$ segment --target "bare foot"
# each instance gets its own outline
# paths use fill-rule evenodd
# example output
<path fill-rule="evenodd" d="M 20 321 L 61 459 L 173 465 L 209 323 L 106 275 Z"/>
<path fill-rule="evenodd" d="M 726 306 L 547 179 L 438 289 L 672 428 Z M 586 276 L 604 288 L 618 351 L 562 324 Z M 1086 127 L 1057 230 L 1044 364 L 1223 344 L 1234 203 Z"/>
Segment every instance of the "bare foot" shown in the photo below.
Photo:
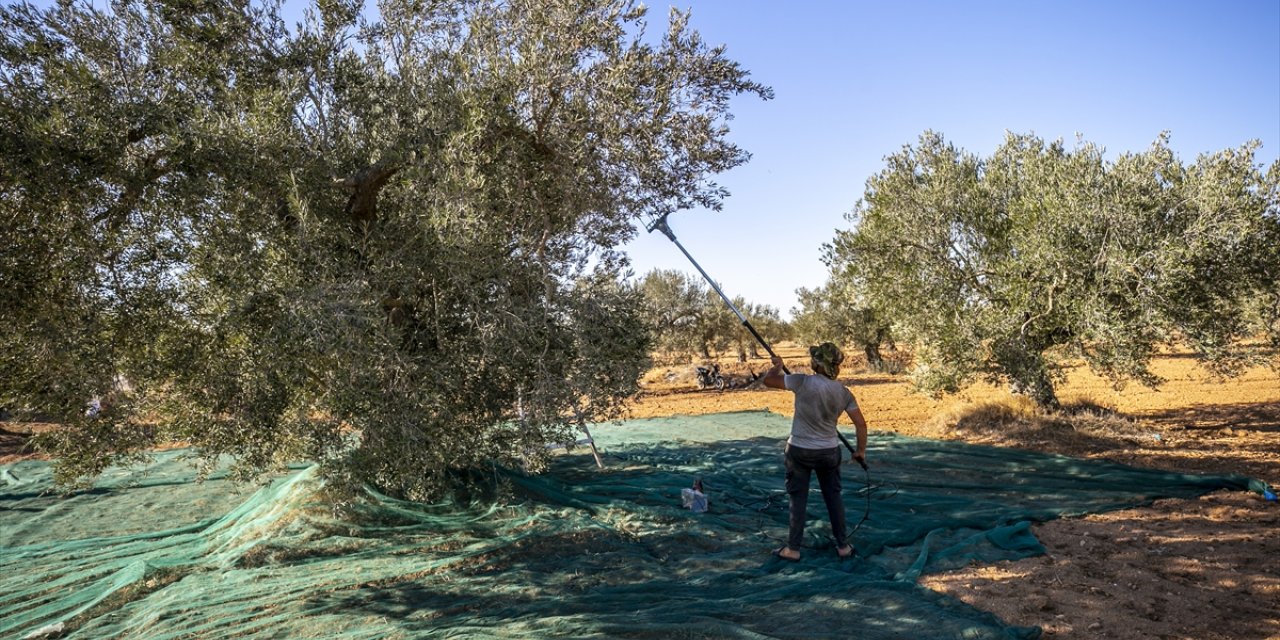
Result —
<path fill-rule="evenodd" d="M 798 562 L 801 556 L 798 550 L 793 550 L 786 546 L 773 550 L 773 555 L 792 562 Z"/>

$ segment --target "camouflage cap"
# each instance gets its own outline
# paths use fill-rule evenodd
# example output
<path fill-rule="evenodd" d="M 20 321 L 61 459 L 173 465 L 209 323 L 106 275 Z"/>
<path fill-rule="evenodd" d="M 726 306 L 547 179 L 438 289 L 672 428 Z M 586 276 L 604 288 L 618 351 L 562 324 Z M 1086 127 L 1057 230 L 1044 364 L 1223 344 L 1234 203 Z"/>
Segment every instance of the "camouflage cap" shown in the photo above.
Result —
<path fill-rule="evenodd" d="M 810 347 L 809 351 L 812 358 L 831 372 L 843 362 L 844 356 L 841 350 L 834 343 L 826 342 L 819 345 Z"/>

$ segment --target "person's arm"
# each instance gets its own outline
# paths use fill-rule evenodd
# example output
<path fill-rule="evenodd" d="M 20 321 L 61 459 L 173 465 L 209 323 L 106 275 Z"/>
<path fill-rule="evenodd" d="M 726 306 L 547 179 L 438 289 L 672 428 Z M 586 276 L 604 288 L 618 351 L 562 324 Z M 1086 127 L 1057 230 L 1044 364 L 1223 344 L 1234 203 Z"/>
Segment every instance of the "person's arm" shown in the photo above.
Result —
<path fill-rule="evenodd" d="M 781 357 L 775 355 L 772 358 L 773 367 L 766 373 L 763 381 L 765 386 L 772 388 L 785 390 L 784 363 Z"/>
<path fill-rule="evenodd" d="M 859 408 L 857 406 L 847 410 L 847 414 L 852 421 L 856 429 L 856 452 L 854 458 L 860 462 L 865 464 L 865 458 L 867 443 L 867 424 Z"/>

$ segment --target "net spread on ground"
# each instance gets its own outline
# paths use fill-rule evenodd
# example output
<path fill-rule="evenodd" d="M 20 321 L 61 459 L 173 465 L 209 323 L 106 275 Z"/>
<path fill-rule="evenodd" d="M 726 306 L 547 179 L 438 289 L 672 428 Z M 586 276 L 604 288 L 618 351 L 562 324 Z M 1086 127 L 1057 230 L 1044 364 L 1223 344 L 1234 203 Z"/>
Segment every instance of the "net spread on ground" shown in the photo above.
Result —
<path fill-rule="evenodd" d="M 1193 497 L 1216 489 L 1249 490 L 1251 481 L 1245 477 L 1185 475 L 1028 452 L 873 433 L 870 439 L 871 488 L 856 465 L 844 467 L 844 499 L 852 525 L 860 520 L 870 492 L 870 517 L 855 533 L 856 560 L 837 559 L 821 499 L 811 499 L 804 557 L 800 563 L 781 562 L 768 552 L 785 541 L 788 515 L 781 456 L 789 419 L 766 411 L 630 421 L 592 428 L 607 465 L 598 470 L 589 455 L 561 455 L 544 476 L 490 470 L 516 497 L 421 504 L 398 501 L 371 491 L 355 515 L 336 520 L 320 498 L 318 473 L 305 465 L 263 487 L 239 487 L 217 473 L 201 484 L 181 451 L 162 452 L 145 469 L 112 469 L 90 490 L 67 498 L 54 494 L 48 464 L 29 460 L 0 467 L 0 637 L 143 638 L 408 638 L 427 637 L 1028 638 L 1039 630 L 1007 626 L 994 616 L 917 585 L 920 574 L 1044 553 L 1030 530 L 1030 522 L 1139 505 L 1161 497 Z M 681 508 L 681 492 L 701 477 L 710 505 L 704 514 Z"/>

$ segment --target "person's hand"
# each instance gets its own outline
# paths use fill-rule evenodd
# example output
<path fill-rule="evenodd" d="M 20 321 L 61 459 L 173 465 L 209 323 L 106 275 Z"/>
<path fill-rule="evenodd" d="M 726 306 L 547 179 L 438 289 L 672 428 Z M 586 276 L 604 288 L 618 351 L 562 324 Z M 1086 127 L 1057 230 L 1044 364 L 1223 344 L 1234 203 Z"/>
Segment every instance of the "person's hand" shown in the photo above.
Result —
<path fill-rule="evenodd" d="M 775 367 L 780 367 L 784 366 L 784 360 L 779 356 L 773 355 L 771 359 L 772 363 Z"/>
<path fill-rule="evenodd" d="M 865 452 L 859 452 L 852 457 L 864 470 L 868 468 L 865 459 Z"/>

